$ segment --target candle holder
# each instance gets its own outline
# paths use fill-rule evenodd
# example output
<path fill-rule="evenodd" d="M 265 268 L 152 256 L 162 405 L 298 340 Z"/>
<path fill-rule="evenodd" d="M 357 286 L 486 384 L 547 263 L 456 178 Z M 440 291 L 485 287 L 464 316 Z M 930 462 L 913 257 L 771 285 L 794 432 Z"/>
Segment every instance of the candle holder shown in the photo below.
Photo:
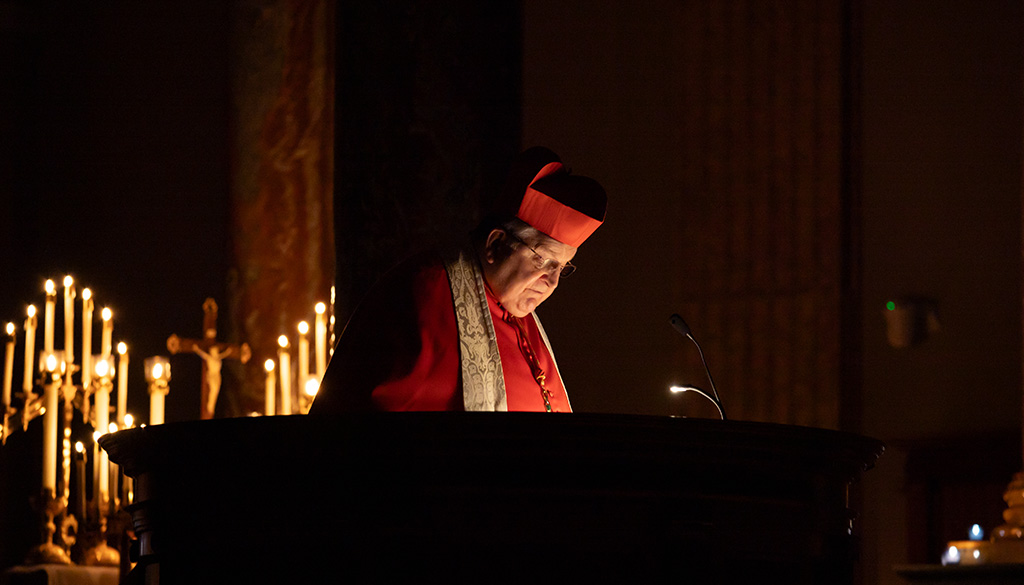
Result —
<path fill-rule="evenodd" d="M 66 509 L 62 500 L 56 496 L 52 490 L 44 489 L 39 500 L 39 506 L 41 514 L 41 537 L 42 543 L 30 551 L 25 564 L 59 564 L 68 565 L 73 564 L 65 547 L 54 543 L 54 537 L 57 532 L 57 525 L 55 519 L 63 514 Z M 60 524 L 65 525 L 63 517 Z"/>
<path fill-rule="evenodd" d="M 120 566 L 120 554 L 118 550 L 110 546 L 107 542 L 107 528 L 108 520 L 104 513 L 100 518 L 99 532 L 96 536 L 96 540 L 91 547 L 87 548 L 82 557 L 82 564 L 89 566 Z"/>

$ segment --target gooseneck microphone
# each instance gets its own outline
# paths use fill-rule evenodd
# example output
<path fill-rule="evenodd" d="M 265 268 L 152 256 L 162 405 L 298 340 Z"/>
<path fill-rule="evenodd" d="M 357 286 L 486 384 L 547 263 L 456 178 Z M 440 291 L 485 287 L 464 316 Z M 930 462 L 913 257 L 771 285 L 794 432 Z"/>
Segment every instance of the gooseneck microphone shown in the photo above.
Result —
<path fill-rule="evenodd" d="M 699 344 L 693 336 L 690 328 L 682 318 L 677 313 L 670 316 L 670 324 L 682 335 L 690 339 L 697 348 L 711 386 L 713 397 L 709 396 L 703 392 L 698 392 L 702 395 L 712 399 L 718 409 L 723 420 L 726 420 L 723 407 L 715 386 L 711 373 L 706 361 L 702 350 Z M 683 388 L 689 389 L 687 386 Z"/>

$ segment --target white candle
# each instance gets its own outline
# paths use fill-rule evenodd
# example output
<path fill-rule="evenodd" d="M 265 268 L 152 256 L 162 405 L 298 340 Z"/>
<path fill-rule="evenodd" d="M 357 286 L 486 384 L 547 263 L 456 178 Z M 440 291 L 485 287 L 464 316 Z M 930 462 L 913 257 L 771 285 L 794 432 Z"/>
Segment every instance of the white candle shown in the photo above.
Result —
<path fill-rule="evenodd" d="M 112 371 L 110 359 L 101 357 L 96 364 L 96 373 L 100 380 L 94 395 L 95 421 L 95 429 L 97 437 L 107 432 L 109 425 L 110 403 L 110 387 L 109 378 Z M 102 515 L 106 512 L 109 499 L 109 460 L 106 451 L 101 450 L 99 454 L 99 465 L 97 473 L 99 498 L 97 502 Z"/>
<path fill-rule="evenodd" d="M 115 509 L 119 506 L 119 502 L 118 478 L 119 472 L 117 464 L 109 461 L 109 456 L 104 453 L 107 460 L 108 478 L 108 501 L 112 501 Z M 114 433 L 119 430 L 116 422 L 110 422 L 107 429 L 109 433 Z"/>
<path fill-rule="evenodd" d="M 123 421 L 127 415 L 126 411 L 128 367 L 129 363 L 129 358 L 127 352 L 127 345 L 123 342 L 119 342 L 117 347 L 118 353 L 118 369 L 117 376 L 118 382 L 117 409 L 116 420 Z"/>
<path fill-rule="evenodd" d="M 15 347 L 15 327 L 14 323 L 7 323 L 6 327 L 6 331 L 8 338 L 6 345 L 3 384 L 2 404 L 4 413 L 11 404 L 11 399 L 13 375 L 14 347 Z"/>
<path fill-rule="evenodd" d="M 47 378 L 44 388 L 43 437 L 42 482 L 42 490 L 49 490 L 56 497 L 56 476 L 57 454 L 58 426 L 57 416 L 58 412 L 58 389 L 59 383 L 55 378 L 59 375 L 57 356 L 48 352 L 45 365 Z"/>
<path fill-rule="evenodd" d="M 91 383 L 92 373 L 92 326 L 94 306 L 90 288 L 84 288 L 82 292 L 83 307 L 82 324 L 83 329 L 82 334 L 82 381 L 83 387 L 87 389 Z"/>
<path fill-rule="evenodd" d="M 315 346 L 316 374 L 318 379 L 322 380 L 326 371 L 327 359 L 327 344 L 326 305 L 322 302 L 318 302 L 315 306 L 316 317 L 315 320 Z"/>
<path fill-rule="evenodd" d="M 304 388 L 307 378 L 309 378 L 309 342 L 308 338 L 309 326 L 305 320 L 298 324 L 299 339 L 298 340 L 298 367 L 297 382 L 299 389 Z"/>
<path fill-rule="evenodd" d="M 289 344 L 286 335 L 281 335 L 278 339 L 280 348 L 278 354 L 278 359 L 281 383 L 281 415 L 292 415 L 291 406 L 291 384 L 290 355 L 288 351 Z"/>
<path fill-rule="evenodd" d="M 267 359 L 264 365 L 266 373 L 265 390 L 265 416 L 271 416 L 275 415 L 276 399 L 276 389 L 274 369 L 275 369 L 275 362 L 271 359 Z"/>
<path fill-rule="evenodd" d="M 113 328 L 112 317 L 112 310 L 106 307 L 101 311 L 102 323 L 103 321 L 101 348 L 101 354 L 105 359 L 109 359 L 112 351 L 111 345 L 112 341 L 112 332 Z"/>
<path fill-rule="evenodd" d="M 22 388 L 26 395 L 31 392 L 33 385 L 33 373 L 35 345 L 35 333 L 37 324 L 36 309 L 35 305 L 29 305 L 27 309 L 27 317 L 24 324 L 25 332 L 25 354 L 24 359 L 25 365 L 23 383 Z"/>
<path fill-rule="evenodd" d="M 76 294 L 73 278 L 69 275 L 64 277 L 64 314 L 65 336 L 64 350 L 65 362 L 68 366 L 67 371 L 72 371 L 71 365 L 74 364 L 74 343 L 73 339 L 74 327 L 74 301 Z"/>
<path fill-rule="evenodd" d="M 47 354 L 52 354 L 54 350 L 53 344 L 54 328 L 54 321 L 56 289 L 53 281 L 48 279 L 45 284 L 46 297 L 44 331 L 44 352 Z"/>
<path fill-rule="evenodd" d="M 150 400 L 150 417 L 149 424 L 152 425 L 164 424 L 165 395 L 168 389 L 167 384 L 169 377 L 165 364 L 161 362 L 157 362 L 152 366 L 151 377 L 152 381 L 149 386 Z"/>
<path fill-rule="evenodd" d="M 107 493 L 104 489 L 103 471 L 105 471 L 109 462 L 106 452 L 98 447 L 98 440 L 103 434 L 99 430 L 95 430 L 93 434 L 94 445 L 93 454 L 93 472 L 94 502 L 99 513 L 99 515 L 103 515 L 106 503 Z"/>

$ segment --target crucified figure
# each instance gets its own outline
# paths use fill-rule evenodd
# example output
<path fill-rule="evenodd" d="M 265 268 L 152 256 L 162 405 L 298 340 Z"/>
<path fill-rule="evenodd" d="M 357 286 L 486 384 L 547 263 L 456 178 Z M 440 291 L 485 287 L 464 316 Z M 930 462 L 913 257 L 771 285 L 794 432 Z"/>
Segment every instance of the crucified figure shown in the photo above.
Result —
<path fill-rule="evenodd" d="M 211 346 L 209 352 L 204 351 L 197 345 L 192 348 L 194 352 L 204 359 L 206 366 L 206 378 L 209 391 L 207 398 L 206 411 L 210 413 L 214 411 L 222 380 L 221 371 L 223 359 L 230 356 L 233 352 L 233 348 L 229 347 L 222 353 L 220 349 L 215 345 Z"/>

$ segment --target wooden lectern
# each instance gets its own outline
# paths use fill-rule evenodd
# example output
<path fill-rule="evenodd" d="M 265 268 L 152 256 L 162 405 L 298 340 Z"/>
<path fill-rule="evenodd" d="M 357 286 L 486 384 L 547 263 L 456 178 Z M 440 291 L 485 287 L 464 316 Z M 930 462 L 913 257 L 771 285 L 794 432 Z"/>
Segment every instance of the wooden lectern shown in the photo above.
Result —
<path fill-rule="evenodd" d="M 101 438 L 101 445 L 135 482 L 134 522 L 136 565 L 125 582 L 167 584 L 218 582 L 259 583 L 533 582 L 820 583 L 851 583 L 858 550 L 848 489 L 884 450 L 880 441 L 829 430 L 759 423 L 619 415 L 507 413 L 382 413 L 334 417 L 292 416 L 195 421 L 121 431 Z"/>

